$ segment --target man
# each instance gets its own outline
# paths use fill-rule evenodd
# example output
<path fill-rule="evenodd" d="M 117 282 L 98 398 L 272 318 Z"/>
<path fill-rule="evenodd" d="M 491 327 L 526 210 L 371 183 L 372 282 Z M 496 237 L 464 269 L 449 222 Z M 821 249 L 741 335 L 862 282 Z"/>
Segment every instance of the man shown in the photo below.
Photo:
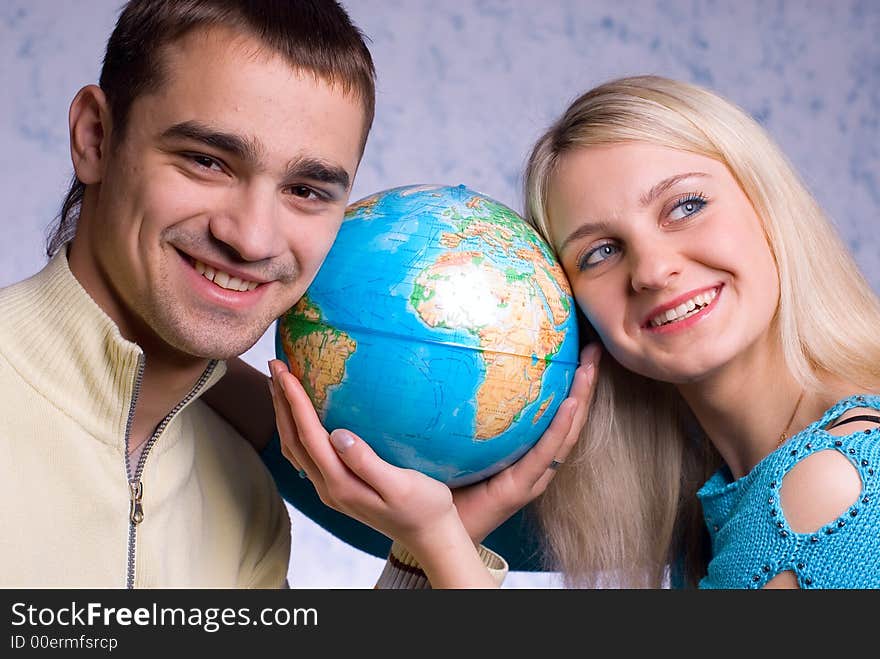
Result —
<path fill-rule="evenodd" d="M 35 276 L 0 291 L 0 454 L 0 488 L 6 532 L 0 535 L 0 582 L 3 586 L 178 587 L 277 587 L 285 584 L 290 541 L 288 516 L 270 476 L 251 447 L 198 398 L 224 375 L 224 360 L 251 348 L 274 320 L 304 293 L 336 236 L 373 117 L 375 70 L 361 34 L 334 1 L 133 0 L 124 7 L 107 47 L 99 85 L 82 88 L 70 106 L 70 146 L 76 179 L 63 205 L 60 225 L 50 244 L 51 262 Z"/>

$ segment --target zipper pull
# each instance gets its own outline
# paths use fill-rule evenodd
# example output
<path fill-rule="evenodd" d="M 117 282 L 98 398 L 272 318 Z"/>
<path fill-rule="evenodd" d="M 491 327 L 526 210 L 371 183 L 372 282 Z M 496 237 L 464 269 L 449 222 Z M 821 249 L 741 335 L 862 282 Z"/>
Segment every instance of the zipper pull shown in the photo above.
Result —
<path fill-rule="evenodd" d="M 142 506 L 143 486 L 141 481 L 139 481 L 135 484 L 129 482 L 130 496 L 130 521 L 135 525 L 136 525 L 142 522 L 144 516 Z"/>

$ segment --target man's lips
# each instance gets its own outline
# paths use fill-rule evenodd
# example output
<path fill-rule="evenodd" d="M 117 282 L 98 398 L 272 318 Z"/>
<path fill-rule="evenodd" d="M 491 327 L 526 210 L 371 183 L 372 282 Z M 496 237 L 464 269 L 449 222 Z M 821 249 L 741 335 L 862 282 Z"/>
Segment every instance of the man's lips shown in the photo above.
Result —
<path fill-rule="evenodd" d="M 242 292 L 253 290 L 258 286 L 269 282 L 265 278 L 248 273 L 234 266 L 229 266 L 210 259 L 205 259 L 193 256 L 178 249 L 184 260 L 204 278 L 227 290 Z"/>

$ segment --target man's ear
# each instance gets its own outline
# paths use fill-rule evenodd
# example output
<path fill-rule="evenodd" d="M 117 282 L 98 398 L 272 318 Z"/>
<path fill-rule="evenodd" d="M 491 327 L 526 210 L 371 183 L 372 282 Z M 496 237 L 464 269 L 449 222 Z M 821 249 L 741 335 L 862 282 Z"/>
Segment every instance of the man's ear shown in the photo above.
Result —
<path fill-rule="evenodd" d="M 69 112 L 70 147 L 72 161 L 77 178 L 86 185 L 101 182 L 109 144 L 111 124 L 110 111 L 105 94 L 97 85 L 88 85 L 80 90 L 72 101 Z"/>

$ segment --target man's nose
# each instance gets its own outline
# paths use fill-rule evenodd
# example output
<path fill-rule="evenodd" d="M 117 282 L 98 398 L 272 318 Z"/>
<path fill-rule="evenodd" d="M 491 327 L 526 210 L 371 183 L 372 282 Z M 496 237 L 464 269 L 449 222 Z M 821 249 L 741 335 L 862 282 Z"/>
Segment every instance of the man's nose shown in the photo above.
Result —
<path fill-rule="evenodd" d="M 672 282 L 681 272 L 681 263 L 680 256 L 669 246 L 663 244 L 662 240 L 657 240 L 648 244 L 631 246 L 630 250 L 631 272 L 631 286 L 635 292 L 650 290 L 661 290 L 669 286 Z"/>
<path fill-rule="evenodd" d="M 281 202 L 275 186 L 267 183 L 255 183 L 238 188 L 230 194 L 223 209 L 212 217 L 210 228 L 212 235 L 233 250 L 243 261 L 254 262 L 268 259 L 280 255 L 284 245 L 281 234 L 282 210 L 280 206 Z"/>

